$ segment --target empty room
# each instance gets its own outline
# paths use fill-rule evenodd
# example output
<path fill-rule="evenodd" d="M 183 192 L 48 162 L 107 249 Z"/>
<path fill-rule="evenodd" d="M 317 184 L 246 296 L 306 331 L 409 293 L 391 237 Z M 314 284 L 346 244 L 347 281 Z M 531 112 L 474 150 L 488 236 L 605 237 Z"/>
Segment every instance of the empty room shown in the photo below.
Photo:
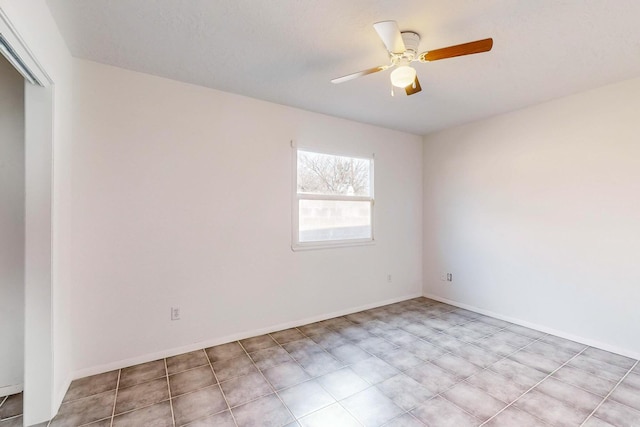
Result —
<path fill-rule="evenodd" d="M 640 426 L 640 25 L 640 1 L 415 0 L 268 0 L 0 0 L 0 426 L 175 427 L 291 427 Z"/>

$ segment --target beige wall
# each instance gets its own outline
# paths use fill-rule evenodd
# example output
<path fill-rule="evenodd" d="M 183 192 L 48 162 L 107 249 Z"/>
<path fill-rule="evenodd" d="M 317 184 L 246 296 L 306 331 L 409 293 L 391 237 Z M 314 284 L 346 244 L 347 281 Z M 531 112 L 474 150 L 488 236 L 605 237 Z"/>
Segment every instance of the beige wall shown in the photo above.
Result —
<path fill-rule="evenodd" d="M 444 298 L 632 356 L 640 358 L 640 262 L 640 97 L 640 79 L 634 79 L 433 134 L 424 137 L 424 247 L 423 270 L 425 294 Z M 453 283 L 439 281 L 441 272 L 453 272 Z"/>
<path fill-rule="evenodd" d="M 422 140 L 417 136 L 327 116 L 77 59 L 75 124 L 78 141 L 73 161 L 74 315 L 75 363 L 80 373 L 96 372 L 181 351 L 189 347 L 218 342 L 336 312 L 421 294 Z M 358 156 L 375 156 L 375 245 L 293 252 L 291 246 L 292 184 L 292 140 L 307 148 Z M 171 306 L 180 306 L 183 320 L 170 322 Z"/>

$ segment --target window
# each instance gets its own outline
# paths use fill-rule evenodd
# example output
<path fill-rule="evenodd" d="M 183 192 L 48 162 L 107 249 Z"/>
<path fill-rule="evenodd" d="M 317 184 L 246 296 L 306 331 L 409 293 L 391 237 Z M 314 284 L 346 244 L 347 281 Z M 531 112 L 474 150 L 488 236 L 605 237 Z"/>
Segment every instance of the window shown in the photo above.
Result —
<path fill-rule="evenodd" d="M 373 158 L 360 158 L 326 154 L 295 149 L 295 181 L 293 224 L 293 248 L 297 249 L 353 245 L 373 242 L 373 209 L 374 205 L 373 188 Z"/>

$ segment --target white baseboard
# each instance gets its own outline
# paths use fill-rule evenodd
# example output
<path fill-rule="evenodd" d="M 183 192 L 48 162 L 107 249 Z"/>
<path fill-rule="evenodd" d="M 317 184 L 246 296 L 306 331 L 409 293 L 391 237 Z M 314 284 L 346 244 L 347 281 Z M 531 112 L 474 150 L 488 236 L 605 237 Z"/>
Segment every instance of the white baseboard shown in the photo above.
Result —
<path fill-rule="evenodd" d="M 23 391 L 23 384 L 16 384 L 14 385 L 4 386 L 0 387 L 0 397 L 2 397 L 10 395 L 19 393 Z"/>
<path fill-rule="evenodd" d="M 424 297 L 445 303 L 474 312 L 492 317 L 539 331 L 577 342 L 586 345 L 614 353 L 635 359 L 640 359 L 640 353 L 635 352 L 627 349 L 614 346 L 598 341 L 564 332 L 565 331 L 558 330 L 530 322 L 504 315 L 488 310 L 483 309 L 470 305 L 445 298 L 433 294 L 423 293 Z"/>
<path fill-rule="evenodd" d="M 382 301 L 302 319 L 290 322 L 278 324 L 263 328 L 247 331 L 241 333 L 229 335 L 199 342 L 188 345 L 117 361 L 110 363 L 78 370 L 73 372 L 72 378 L 75 379 L 98 374 L 135 365 L 177 355 L 188 352 L 264 334 L 299 326 L 378 307 L 403 301 L 423 296 L 421 292 L 411 294 Z"/>

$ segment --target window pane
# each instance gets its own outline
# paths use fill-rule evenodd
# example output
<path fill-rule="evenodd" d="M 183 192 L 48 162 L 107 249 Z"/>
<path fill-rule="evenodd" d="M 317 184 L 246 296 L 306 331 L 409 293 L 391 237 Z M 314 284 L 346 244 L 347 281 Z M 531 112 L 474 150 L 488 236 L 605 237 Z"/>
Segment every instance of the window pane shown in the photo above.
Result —
<path fill-rule="evenodd" d="M 370 160 L 357 158 L 322 154 L 298 150 L 297 187 L 297 193 L 336 195 L 371 196 L 370 185 L 371 164 Z"/>
<path fill-rule="evenodd" d="M 308 242 L 357 239 L 371 239 L 371 203 L 367 201 L 344 201 L 322 200 L 299 200 L 299 242 Z"/>

